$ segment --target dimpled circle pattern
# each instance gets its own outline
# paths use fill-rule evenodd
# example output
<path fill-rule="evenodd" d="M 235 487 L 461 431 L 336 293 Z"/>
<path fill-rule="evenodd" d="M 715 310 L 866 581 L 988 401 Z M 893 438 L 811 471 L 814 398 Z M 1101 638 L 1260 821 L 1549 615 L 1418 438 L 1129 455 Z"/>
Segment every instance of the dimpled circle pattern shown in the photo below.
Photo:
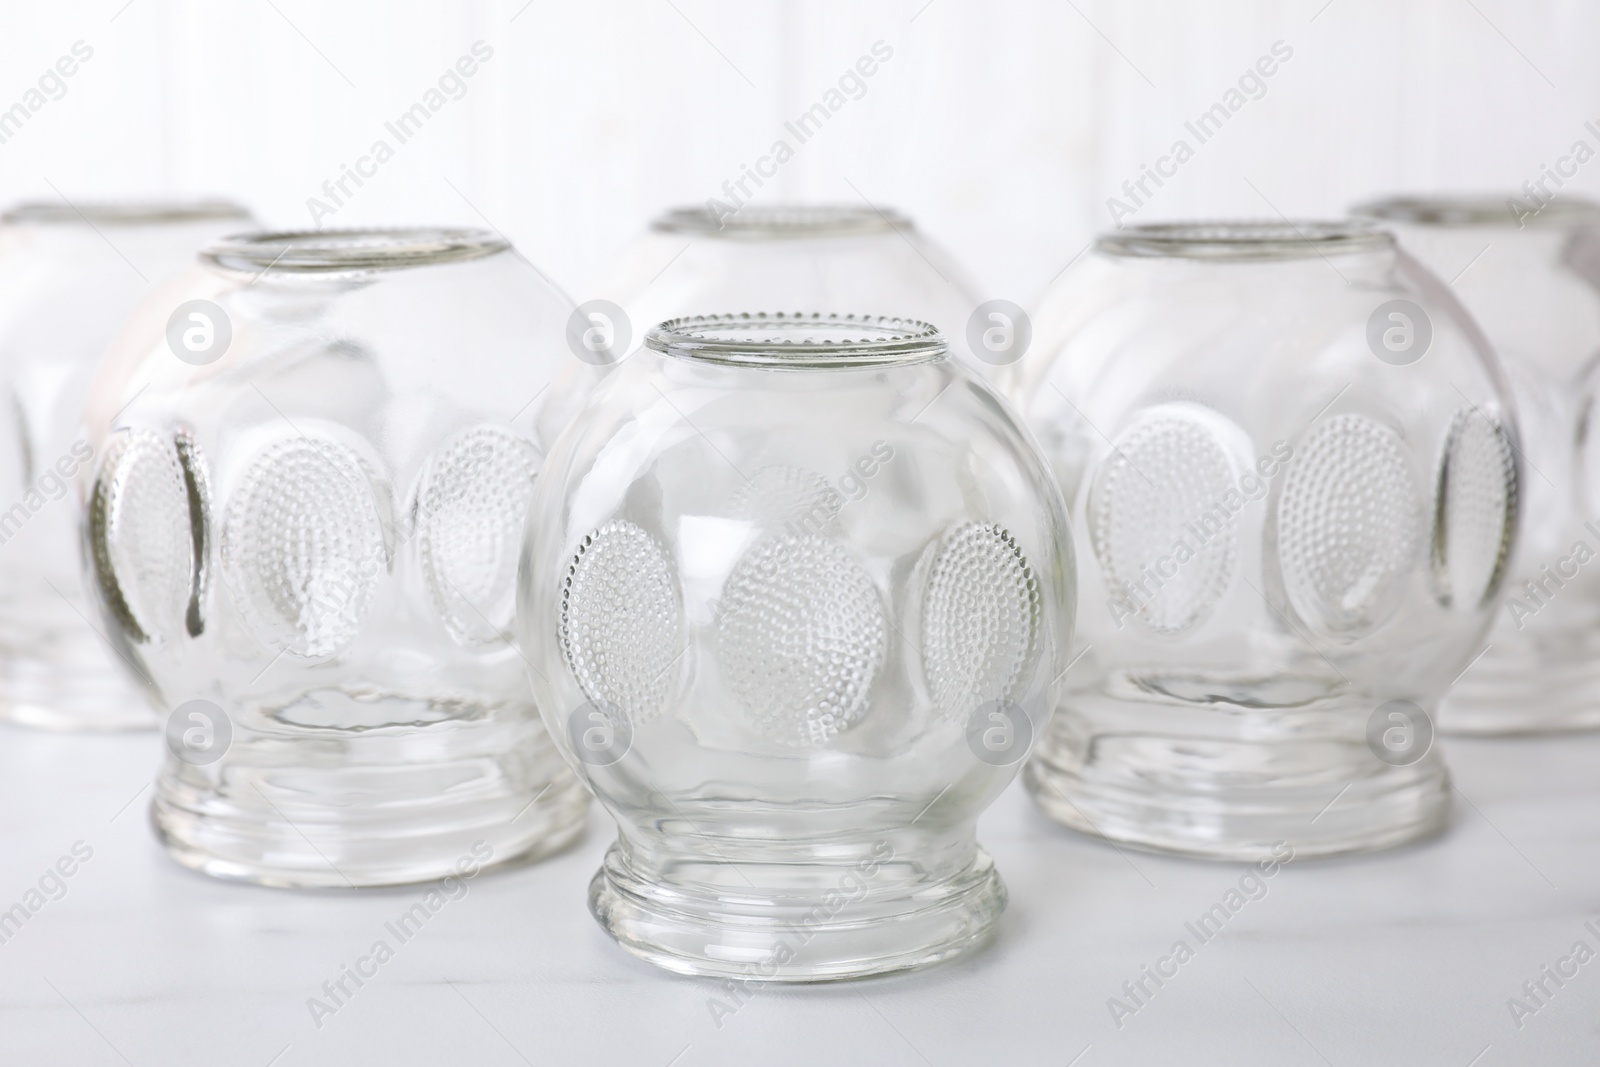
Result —
<path fill-rule="evenodd" d="M 737 564 L 725 584 L 716 620 L 717 653 L 723 676 L 760 734 L 783 745 L 797 747 L 820 746 L 859 721 L 866 714 L 872 685 L 885 658 L 885 627 L 876 589 L 862 566 L 835 542 L 809 535 L 768 537 L 756 544 Z"/>
<path fill-rule="evenodd" d="M 733 495 L 730 506 L 734 515 L 773 525 L 795 525 L 809 532 L 820 533 L 829 528 L 843 505 L 843 498 L 819 473 L 782 463 L 759 468 Z"/>
<path fill-rule="evenodd" d="M 1141 413 L 1118 437 L 1095 482 L 1088 515 L 1093 546 L 1113 594 L 1125 597 L 1133 618 L 1156 633 L 1178 634 L 1198 623 L 1222 597 L 1232 577 L 1236 553 L 1236 511 L 1228 506 L 1229 493 L 1237 494 L 1233 463 L 1214 431 L 1188 411 L 1157 408 Z M 1185 561 L 1175 560 L 1174 551 L 1181 543 L 1191 556 Z M 1159 575 L 1156 570 L 1165 558 L 1171 575 Z"/>
<path fill-rule="evenodd" d="M 1517 501 L 1515 463 L 1509 443 L 1500 425 L 1478 410 L 1469 408 L 1459 411 L 1448 433 L 1440 470 L 1434 522 L 1433 561 L 1438 598 L 1442 604 L 1469 611 L 1476 608 L 1495 590 L 1506 563 L 1514 530 Z"/>
<path fill-rule="evenodd" d="M 175 445 L 149 429 L 132 429 L 118 434 L 111 441 L 90 501 L 89 522 L 95 570 L 105 601 L 137 640 L 159 640 L 181 632 L 196 573 L 189 497 Z"/>
<path fill-rule="evenodd" d="M 537 453 L 532 443 L 504 427 L 479 425 L 456 436 L 435 454 L 418 497 L 419 554 L 431 603 L 454 639 L 464 646 L 479 646 L 501 641 L 514 616 L 515 579 L 522 528 L 538 465 Z"/>
<path fill-rule="evenodd" d="M 1000 525 L 971 522 L 958 526 L 945 537 L 929 573 L 922 628 L 924 669 L 935 708 L 946 718 L 966 716 L 986 702 L 1005 701 L 1031 668 L 1036 655 L 1041 595 L 1028 563 L 1011 534 Z"/>
<path fill-rule="evenodd" d="M 356 453 L 332 440 L 296 436 L 265 445 L 246 469 L 229 503 L 222 541 L 222 556 L 231 596 L 257 637 L 266 644 L 302 656 L 328 656 L 340 651 L 356 638 L 365 621 L 380 577 L 387 569 L 384 535 L 371 484 Z"/>
<path fill-rule="evenodd" d="M 1418 537 L 1418 497 L 1403 442 L 1394 430 L 1362 415 L 1343 414 L 1328 418 L 1311 433 L 1289 468 L 1277 510 L 1279 552 L 1285 586 L 1294 609 L 1311 626 L 1326 633 L 1347 635 L 1372 629 L 1395 608 L 1416 556 Z"/>
<path fill-rule="evenodd" d="M 674 681 L 669 671 L 682 652 L 684 619 L 666 551 L 647 531 L 629 521 L 613 520 L 586 536 L 573 557 L 562 593 L 560 636 L 565 659 L 587 697 L 596 705 L 617 707 L 635 725 L 660 713 Z"/>

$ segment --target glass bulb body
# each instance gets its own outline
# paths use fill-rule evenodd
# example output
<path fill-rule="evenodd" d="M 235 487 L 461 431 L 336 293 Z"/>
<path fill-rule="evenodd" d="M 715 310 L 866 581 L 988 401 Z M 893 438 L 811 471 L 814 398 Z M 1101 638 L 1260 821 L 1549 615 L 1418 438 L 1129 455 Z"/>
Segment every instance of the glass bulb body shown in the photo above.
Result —
<path fill-rule="evenodd" d="M 579 834 L 587 799 L 546 738 L 510 630 L 523 512 L 550 443 L 593 371 L 570 356 L 563 337 L 571 305 L 497 238 L 477 231 L 396 230 L 248 235 L 207 248 L 196 282 L 149 317 L 163 324 L 174 304 L 199 310 L 226 344 L 190 352 L 163 331 L 132 335 L 102 369 L 91 405 L 91 424 L 109 427 L 95 443 L 99 464 L 87 488 L 86 555 L 102 618 L 167 723 L 168 755 L 154 794 L 153 824 L 176 859 L 209 874 L 285 886 L 364 886 L 420 881 L 554 851 Z"/>
<path fill-rule="evenodd" d="M 1431 740 L 1431 717 L 1443 692 L 1479 649 L 1502 581 L 1517 505 L 1516 432 L 1495 362 L 1441 282 L 1397 251 L 1387 233 L 1349 224 L 1241 224 L 1135 226 L 1106 237 L 1034 316 L 1041 343 L 1006 374 L 1005 385 L 1040 438 L 1073 512 L 1083 566 L 1077 655 L 1056 720 L 1024 775 L 1033 796 L 1049 814 L 1073 827 L 1136 845 L 1233 860 L 1269 858 L 1282 841 L 1302 856 L 1383 847 L 1438 830 L 1448 811 L 1448 776 Z"/>
<path fill-rule="evenodd" d="M 1594 407 L 1600 360 L 1600 204 L 1555 201 L 1529 217 L 1514 217 L 1504 200 L 1469 198 L 1398 198 L 1357 208 L 1392 230 L 1405 248 L 1452 285 L 1501 358 L 1519 417 L 1526 465 L 1517 542 L 1485 651 L 1450 690 L 1440 709 L 1440 728 L 1447 732 L 1490 734 L 1549 731 L 1600 727 L 1600 567 L 1587 565 L 1600 551 L 1600 434 Z"/>
<path fill-rule="evenodd" d="M 520 580 L 519 620 L 546 723 L 571 763 L 618 821 L 619 836 L 591 887 L 591 910 L 623 947 L 666 968 L 688 973 L 801 982 L 917 967 L 965 950 L 989 933 L 1005 901 L 1003 885 L 975 838 L 974 820 L 1012 778 L 1045 720 L 1072 621 L 1073 569 L 1064 508 L 1039 454 L 1007 406 L 971 371 L 950 359 L 933 328 L 897 320 L 727 315 L 668 322 L 599 389 L 553 453 L 534 500 Z"/>
<path fill-rule="evenodd" d="M 234 205 L 208 202 L 140 203 L 26 204 L 7 213 L 0 225 L 0 371 L 8 395 L 0 410 L 0 640 L 0 715 L 18 723 L 58 729 L 152 729 L 158 722 L 126 682 L 81 585 L 75 502 L 69 498 L 78 473 L 93 469 L 94 445 L 82 424 L 83 409 L 94 374 L 127 319 L 146 298 L 192 265 L 197 248 L 223 234 L 249 228 L 249 214 Z"/>

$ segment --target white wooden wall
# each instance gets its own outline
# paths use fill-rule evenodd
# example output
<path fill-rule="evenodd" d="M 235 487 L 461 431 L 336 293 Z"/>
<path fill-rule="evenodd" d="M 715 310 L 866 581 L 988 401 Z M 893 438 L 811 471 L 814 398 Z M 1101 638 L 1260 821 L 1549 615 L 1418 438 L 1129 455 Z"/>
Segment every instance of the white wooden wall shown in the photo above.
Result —
<path fill-rule="evenodd" d="M 1160 156 L 1278 40 L 1294 54 L 1135 216 L 1337 214 L 1352 200 L 1392 190 L 1517 188 L 1584 139 L 1600 148 L 1600 62 L 1600 4 L 1592 0 L 731 0 L 91 0 L 3 0 L 0 4 L 0 112 L 21 100 L 42 73 L 81 40 L 95 53 L 0 149 L 0 199 L 214 193 L 242 199 L 273 227 L 310 226 L 306 201 L 369 148 L 477 40 L 493 48 L 493 58 L 324 225 L 438 222 L 493 224 L 567 287 L 575 291 L 660 208 L 714 197 L 880 40 L 894 53 L 762 189 L 761 197 L 895 204 L 954 251 L 993 294 L 1027 303 L 1109 218 L 1105 201 Z M 1571 185 L 1600 194 L 1600 159 L 1581 169 Z"/>

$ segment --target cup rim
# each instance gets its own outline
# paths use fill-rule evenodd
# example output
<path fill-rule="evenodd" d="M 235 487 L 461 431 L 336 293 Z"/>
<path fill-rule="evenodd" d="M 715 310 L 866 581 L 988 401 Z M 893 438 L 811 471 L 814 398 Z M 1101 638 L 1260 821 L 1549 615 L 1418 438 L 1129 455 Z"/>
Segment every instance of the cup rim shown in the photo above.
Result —
<path fill-rule="evenodd" d="M 1350 209 L 1353 215 L 1390 222 L 1427 226 L 1454 227 L 1569 228 L 1600 223 L 1600 203 L 1579 195 L 1563 195 L 1548 201 L 1530 214 L 1520 217 L 1511 210 L 1509 202 L 1517 197 L 1485 194 L 1452 194 L 1398 195 L 1361 202 Z"/>
<path fill-rule="evenodd" d="M 934 325 L 912 319 L 868 314 L 749 312 L 687 316 L 666 320 L 646 332 L 645 347 L 671 357 L 728 365 L 799 369 L 827 369 L 915 364 L 944 358 L 949 343 Z"/>
<path fill-rule="evenodd" d="M 0 215 L 0 225 L 36 225 L 140 226 L 234 219 L 247 222 L 251 219 L 250 212 L 240 204 L 222 199 L 163 199 L 71 202 L 64 199 L 58 201 L 36 200 L 16 203 Z"/>
<path fill-rule="evenodd" d="M 893 232 L 904 233 L 915 229 L 910 219 L 894 209 L 882 209 L 868 205 L 782 203 L 768 205 L 748 204 L 726 213 L 713 211 L 710 207 L 679 207 L 664 212 L 652 221 L 651 227 L 655 232 L 734 239 L 791 239 L 848 236 Z"/>
<path fill-rule="evenodd" d="M 1099 253 L 1118 257 L 1248 261 L 1301 259 L 1386 251 L 1396 247 L 1393 236 L 1370 221 L 1350 220 L 1243 219 L 1165 222 L 1133 225 L 1098 236 L 1094 245 Z"/>
<path fill-rule="evenodd" d="M 227 236 L 205 246 L 199 254 L 201 261 L 225 273 L 251 275 L 336 277 L 467 261 L 497 254 L 511 249 L 511 243 L 500 235 L 482 229 L 439 227 L 258 231 Z"/>

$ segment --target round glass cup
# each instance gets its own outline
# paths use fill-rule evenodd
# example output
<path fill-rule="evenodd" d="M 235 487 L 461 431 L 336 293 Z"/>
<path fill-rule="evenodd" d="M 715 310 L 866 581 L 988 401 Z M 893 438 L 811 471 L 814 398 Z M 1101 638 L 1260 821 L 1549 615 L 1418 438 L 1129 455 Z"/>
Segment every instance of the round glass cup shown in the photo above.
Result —
<path fill-rule="evenodd" d="M 1519 196 L 1393 197 L 1354 209 L 1390 229 L 1406 249 L 1451 284 L 1495 348 L 1504 365 L 1522 428 L 1521 446 L 1526 464 L 1517 541 L 1485 651 L 1447 693 L 1439 713 L 1442 731 L 1488 735 L 1600 728 L 1600 566 L 1588 566 L 1600 551 L 1600 435 L 1595 408 L 1600 358 L 1600 204 L 1575 198 L 1539 203 Z"/>
<path fill-rule="evenodd" d="M 612 373 L 554 448 L 534 497 L 519 584 L 518 620 L 544 719 L 566 758 L 618 822 L 618 837 L 590 888 L 590 910 L 623 948 L 674 972 L 776 981 L 830 980 L 923 966 L 967 950 L 989 935 L 1005 903 L 1004 885 L 974 836 L 977 816 L 1012 779 L 1046 720 L 1071 627 L 1074 576 L 1063 504 L 1041 456 L 1012 412 L 974 372 L 948 358 L 945 341 L 930 325 L 880 317 L 732 314 L 672 320 L 649 332 L 645 348 Z"/>
<path fill-rule="evenodd" d="M 1480 648 L 1500 589 L 1517 509 L 1516 429 L 1494 356 L 1444 284 L 1398 250 L 1387 232 L 1353 223 L 1224 222 L 1130 227 L 1104 238 L 1033 316 L 1040 341 L 1000 382 L 1038 436 L 1072 509 L 1082 567 L 1077 653 L 1056 718 L 1023 776 L 1038 805 L 1065 825 L 1136 846 L 1235 861 L 1388 847 L 1440 830 L 1449 815 L 1449 777 L 1432 741 L 1432 717 L 1442 694 Z"/>
<path fill-rule="evenodd" d="M 211 875 L 278 886 L 369 886 L 421 881 L 552 853 L 578 836 L 588 800 L 545 736 L 510 629 L 524 509 L 548 448 L 594 373 L 565 349 L 569 301 L 515 257 L 506 241 L 478 230 L 411 230 L 248 234 L 209 245 L 190 284 L 149 303 L 97 377 L 89 409 L 97 464 L 86 484 L 85 559 L 100 618 L 166 724 L 168 752 L 151 807 L 154 828 L 177 861 Z"/>
<path fill-rule="evenodd" d="M 596 327 L 629 334 L 631 340 L 614 342 L 616 359 L 634 350 L 647 327 L 678 316 L 757 309 L 786 312 L 872 307 L 883 314 L 932 323 L 949 338 L 966 338 L 969 320 L 982 298 L 962 268 L 900 212 L 862 206 L 782 204 L 769 206 L 749 205 L 729 214 L 702 208 L 680 208 L 665 212 L 613 262 L 587 290 L 595 299 L 582 305 Z M 613 307 L 626 313 L 619 327 Z"/>
<path fill-rule="evenodd" d="M 245 209 L 216 200 L 94 203 L 23 203 L 0 215 L 0 374 L 8 399 L 0 408 L 0 716 L 17 723 L 55 729 L 150 729 L 158 723 L 122 676 L 116 650 L 90 621 L 94 611 L 81 585 L 76 506 L 68 498 L 77 474 L 93 467 L 95 443 L 80 423 L 91 379 L 126 319 L 142 301 L 190 265 L 200 245 L 252 224 Z"/>

